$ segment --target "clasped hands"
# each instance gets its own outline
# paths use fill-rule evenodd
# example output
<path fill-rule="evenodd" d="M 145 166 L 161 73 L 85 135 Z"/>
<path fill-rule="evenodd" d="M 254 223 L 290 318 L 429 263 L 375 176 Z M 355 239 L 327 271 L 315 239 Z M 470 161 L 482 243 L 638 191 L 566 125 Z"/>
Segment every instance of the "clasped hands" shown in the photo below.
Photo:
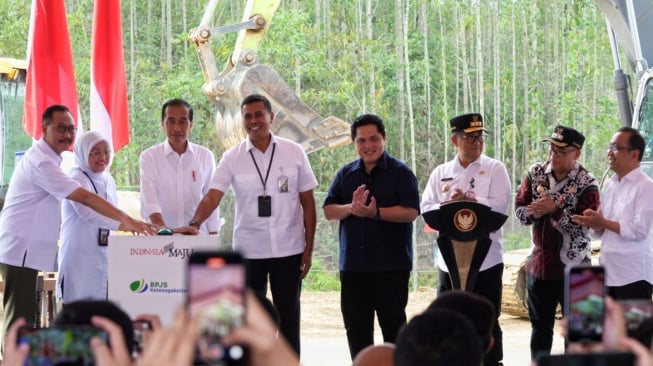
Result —
<path fill-rule="evenodd" d="M 455 188 L 448 202 L 456 201 L 461 200 L 472 201 L 476 202 L 477 200 L 473 194 L 473 193 L 468 192 L 464 192 L 459 188 Z"/>
<path fill-rule="evenodd" d="M 540 198 L 532 202 L 527 206 L 527 213 L 536 219 L 538 219 L 542 217 L 555 211 L 557 208 L 556 204 L 550 196 L 544 193 Z"/>
<path fill-rule="evenodd" d="M 371 218 L 376 216 L 377 210 L 377 206 L 375 198 L 372 196 L 369 204 L 366 204 L 370 193 L 364 184 L 358 187 L 353 193 L 352 198 L 350 213 L 353 215 L 360 217 L 366 217 Z"/>

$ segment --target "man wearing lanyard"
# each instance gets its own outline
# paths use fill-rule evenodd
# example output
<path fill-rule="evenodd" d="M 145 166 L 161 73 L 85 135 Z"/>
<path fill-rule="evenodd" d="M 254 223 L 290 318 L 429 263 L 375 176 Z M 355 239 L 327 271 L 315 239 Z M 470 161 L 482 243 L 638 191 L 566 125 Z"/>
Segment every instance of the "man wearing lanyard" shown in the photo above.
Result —
<path fill-rule="evenodd" d="M 421 207 L 422 213 L 437 209 L 445 202 L 465 199 L 472 200 L 490 207 L 495 212 L 506 213 L 512 192 L 506 166 L 501 162 L 483 154 L 485 137 L 486 138 L 482 115 L 477 113 L 458 115 L 450 120 L 451 140 L 456 147 L 457 153 L 454 159 L 436 167 L 431 174 L 422 197 Z M 501 309 L 503 260 L 502 229 L 489 234 L 492 243 L 488 253 L 481 266 L 473 292 L 482 295 L 492 302 L 495 308 L 496 321 L 492 331 L 495 342 L 485 356 L 484 365 L 499 365 L 502 359 L 502 333 L 499 323 L 499 317 Z M 439 269 L 438 294 L 451 289 L 450 277 L 442 256 L 438 255 L 437 265 Z"/>
<path fill-rule="evenodd" d="M 248 286 L 264 297 L 267 291 L 268 275 L 274 304 L 280 315 L 280 331 L 299 355 L 300 348 L 300 300 L 301 281 L 310 269 L 316 223 L 316 213 L 313 189 L 318 185 L 306 154 L 299 144 L 272 134 L 270 128 L 274 118 L 270 102 L 266 97 L 255 94 L 245 98 L 241 104 L 243 125 L 248 137 L 238 145 L 226 151 L 218 164 L 209 190 L 202 200 L 188 225 L 197 227 L 218 207 L 225 192 L 231 186 L 235 197 L 235 211 L 233 241 L 233 249 L 242 253 L 248 260 L 247 276 Z"/>

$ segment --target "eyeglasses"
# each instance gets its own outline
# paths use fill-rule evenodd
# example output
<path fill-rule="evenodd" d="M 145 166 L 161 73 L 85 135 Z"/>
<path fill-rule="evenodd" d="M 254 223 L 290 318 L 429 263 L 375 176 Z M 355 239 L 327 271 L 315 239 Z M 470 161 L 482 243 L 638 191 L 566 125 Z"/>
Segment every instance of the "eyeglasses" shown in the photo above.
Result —
<path fill-rule="evenodd" d="M 485 141 L 486 135 L 482 134 L 474 135 L 460 134 L 460 137 L 467 142 L 472 144 L 477 142 L 477 141 L 482 143 Z"/>
<path fill-rule="evenodd" d="M 100 150 L 91 150 L 89 154 L 89 157 L 99 158 L 105 156 L 109 157 L 111 156 L 111 152 L 107 150 L 104 151 Z"/>
<path fill-rule="evenodd" d="M 579 149 L 564 150 L 551 147 L 549 150 L 549 154 L 560 157 L 564 157 L 568 155 L 568 154 L 578 150 Z"/>
<path fill-rule="evenodd" d="M 614 144 L 610 144 L 608 148 L 608 151 L 614 153 L 615 153 L 621 150 L 631 151 L 635 149 L 631 147 L 627 147 L 619 146 Z"/>
<path fill-rule="evenodd" d="M 56 128 L 58 132 L 62 134 L 67 132 L 70 134 L 75 134 L 77 128 L 74 126 L 57 125 Z"/>

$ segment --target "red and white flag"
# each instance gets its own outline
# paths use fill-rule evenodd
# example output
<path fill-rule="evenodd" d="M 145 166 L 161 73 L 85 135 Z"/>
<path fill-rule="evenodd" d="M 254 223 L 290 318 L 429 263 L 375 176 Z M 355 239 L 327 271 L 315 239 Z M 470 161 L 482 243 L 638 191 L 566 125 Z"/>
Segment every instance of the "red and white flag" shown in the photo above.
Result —
<path fill-rule="evenodd" d="M 129 143 L 129 124 L 126 81 L 122 37 L 122 26 L 120 1 L 114 0 L 95 0 L 92 40 L 90 104 L 90 129 L 100 132 L 112 142 L 114 153 L 124 146 Z"/>
<path fill-rule="evenodd" d="M 27 54 L 27 71 L 23 121 L 23 128 L 27 134 L 38 140 L 42 136 L 41 116 L 45 109 L 52 104 L 59 104 L 67 106 L 70 110 L 78 127 L 80 126 L 77 90 L 76 86 L 71 48 L 64 0 L 33 0 L 32 5 Z"/>

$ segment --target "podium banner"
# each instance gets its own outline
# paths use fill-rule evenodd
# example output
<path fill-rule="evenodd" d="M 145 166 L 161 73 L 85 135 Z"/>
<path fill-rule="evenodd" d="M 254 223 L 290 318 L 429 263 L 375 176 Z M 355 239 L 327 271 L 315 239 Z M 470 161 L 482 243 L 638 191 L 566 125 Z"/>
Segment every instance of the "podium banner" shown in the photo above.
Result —
<path fill-rule="evenodd" d="M 109 237 L 108 254 L 108 298 L 117 304 L 133 318 L 140 314 L 157 314 L 165 327 L 173 324 L 175 312 L 184 304 L 187 292 L 186 283 L 186 264 L 189 256 L 195 250 L 217 250 L 219 246 L 219 236 L 119 236 L 113 235 Z"/>

